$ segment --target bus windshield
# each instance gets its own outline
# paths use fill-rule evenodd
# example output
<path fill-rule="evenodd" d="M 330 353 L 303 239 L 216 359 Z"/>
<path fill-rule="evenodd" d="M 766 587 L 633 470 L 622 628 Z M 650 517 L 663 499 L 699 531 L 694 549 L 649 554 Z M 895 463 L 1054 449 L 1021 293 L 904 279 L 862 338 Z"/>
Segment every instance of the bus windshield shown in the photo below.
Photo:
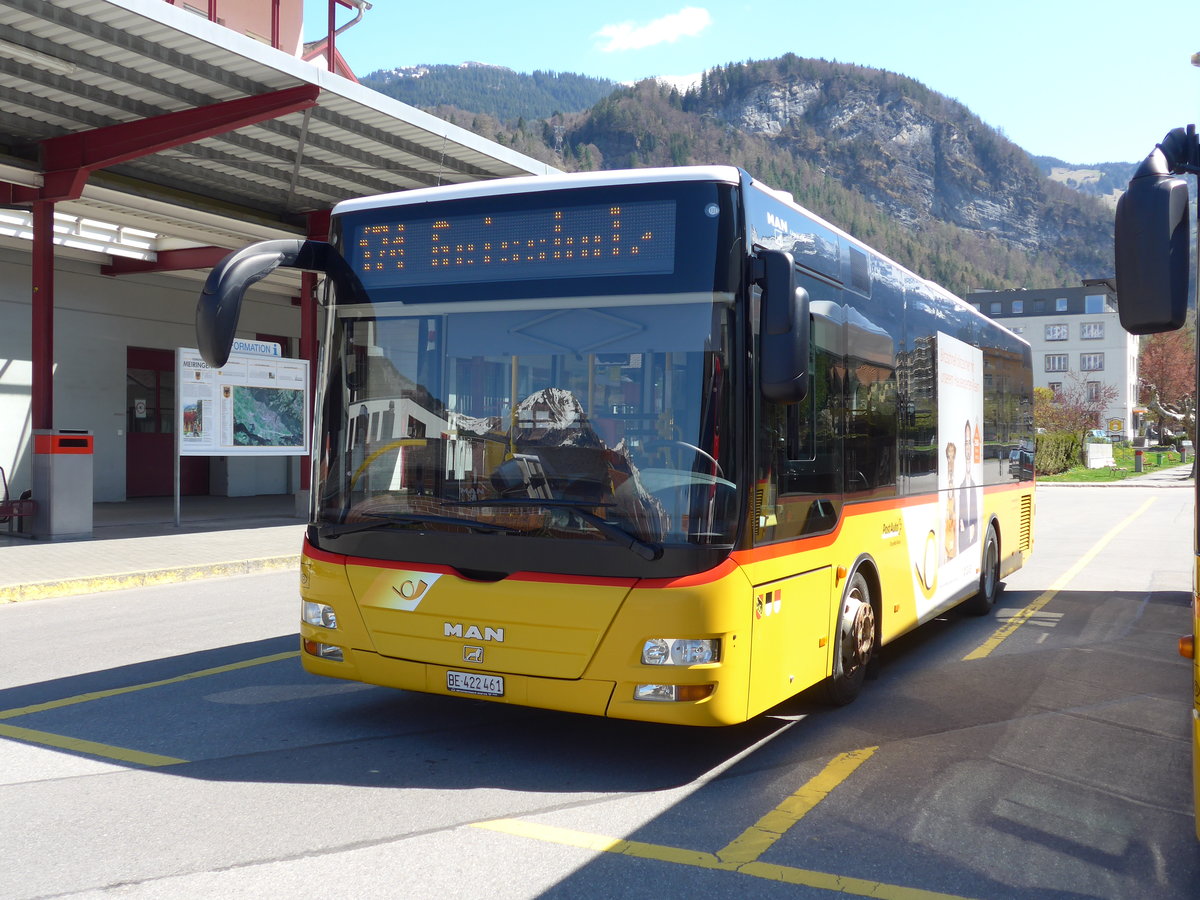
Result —
<path fill-rule="evenodd" d="M 738 495 L 734 484 L 730 365 L 735 296 L 715 251 L 719 226 L 713 185 L 633 208 L 583 195 L 579 203 L 521 204 L 519 223 L 506 225 L 505 209 L 477 204 L 465 213 L 386 209 L 343 224 L 347 260 L 358 273 L 366 302 L 333 303 L 314 524 L 325 537 L 367 532 L 465 534 L 501 539 L 519 553 L 521 536 L 622 544 L 649 561 L 677 546 L 731 546 L 736 532 Z M 505 270 L 483 252 L 488 227 L 512 227 L 523 247 L 557 228 L 605 254 L 565 260 L 561 270 L 542 268 L 536 256 L 513 253 Z M 438 265 L 438 246 L 453 246 L 457 230 L 466 262 L 457 271 Z M 631 225 L 641 240 L 639 255 L 619 257 L 610 241 L 628 238 Z M 381 269 L 378 260 L 399 246 L 408 251 L 407 266 Z"/>
<path fill-rule="evenodd" d="M 730 437 L 720 428 L 728 416 L 727 353 L 722 345 L 730 302 L 685 296 L 623 298 L 620 306 L 594 298 L 575 298 L 554 308 L 507 302 L 479 311 L 448 313 L 371 306 L 339 309 L 332 347 L 342 348 L 338 377 L 341 395 L 326 407 L 326 431 L 318 523 L 408 523 L 417 528 L 477 530 L 481 522 L 496 533 L 604 540 L 607 534 L 597 518 L 644 542 L 732 543 L 734 486 L 727 472 Z"/>

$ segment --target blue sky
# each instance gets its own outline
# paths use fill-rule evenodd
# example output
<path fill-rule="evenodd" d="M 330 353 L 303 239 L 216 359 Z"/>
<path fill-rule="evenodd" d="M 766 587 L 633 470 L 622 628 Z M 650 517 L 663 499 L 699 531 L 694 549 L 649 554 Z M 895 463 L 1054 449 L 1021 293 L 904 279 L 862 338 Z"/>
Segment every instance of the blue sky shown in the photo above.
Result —
<path fill-rule="evenodd" d="M 1190 65 L 1191 55 L 1200 50 L 1200 30 L 1193 15 L 1171 13 L 1168 5 L 1107 0 L 1000 0 L 988 3 L 917 0 L 649 0 L 578 4 L 537 0 L 506 4 L 473 0 L 425 4 L 391 0 L 374 0 L 363 21 L 340 37 L 338 47 L 359 76 L 381 68 L 430 63 L 485 62 L 527 73 L 537 69 L 580 73 L 624 82 L 657 75 L 689 75 L 728 62 L 777 57 L 786 52 L 880 68 L 908 75 L 961 102 L 1029 152 L 1078 163 L 1141 160 L 1169 129 L 1200 120 L 1200 69 Z M 327 18 L 326 0 L 306 0 L 306 39 L 321 35 Z M 351 15 L 342 9 L 339 24 Z"/>

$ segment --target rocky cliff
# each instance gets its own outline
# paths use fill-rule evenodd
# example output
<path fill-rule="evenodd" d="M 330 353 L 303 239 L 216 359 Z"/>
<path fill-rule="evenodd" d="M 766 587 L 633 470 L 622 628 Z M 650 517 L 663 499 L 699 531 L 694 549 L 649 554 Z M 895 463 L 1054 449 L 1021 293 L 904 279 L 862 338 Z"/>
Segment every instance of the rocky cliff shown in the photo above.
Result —
<path fill-rule="evenodd" d="M 648 82 L 610 96 L 583 115 L 570 135 L 607 168 L 625 165 L 735 162 L 777 187 L 791 191 L 802 203 L 917 270 L 960 292 L 979 287 L 1034 287 L 1077 283 L 1080 278 L 1112 275 L 1112 213 L 1101 201 L 1046 178 L 1029 155 L 959 104 L 901 75 L 855 66 L 785 56 L 778 60 L 732 65 L 707 72 L 698 86 L 684 93 Z M 864 210 L 857 200 L 867 200 L 873 210 Z"/>

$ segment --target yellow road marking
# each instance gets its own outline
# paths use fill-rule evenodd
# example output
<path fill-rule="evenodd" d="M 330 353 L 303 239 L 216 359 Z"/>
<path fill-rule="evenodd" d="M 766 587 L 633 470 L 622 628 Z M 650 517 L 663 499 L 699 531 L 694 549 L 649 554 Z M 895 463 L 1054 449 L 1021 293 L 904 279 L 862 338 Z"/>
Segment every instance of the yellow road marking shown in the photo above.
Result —
<path fill-rule="evenodd" d="M 1137 510 L 1115 526 L 1095 543 L 1092 548 L 1054 582 L 1050 588 L 1017 614 L 1007 623 L 996 631 L 980 646 L 964 657 L 964 661 L 979 659 L 986 657 L 1021 626 L 1037 613 L 1048 603 L 1113 540 L 1126 528 L 1142 515 L 1158 498 L 1150 498 Z"/>
<path fill-rule="evenodd" d="M 147 766 L 167 766 L 187 762 L 187 760 L 85 740 L 9 725 L 0 724 L 0 737 L 6 737 L 24 742 L 44 745 L 73 752 Z"/>
<path fill-rule="evenodd" d="M 17 726 L 0 724 L 0 736 L 29 743 L 40 744 L 78 753 L 146 766 L 167 766 L 188 762 L 183 759 L 100 743 Z M 300 651 L 289 651 L 202 670 L 166 679 L 102 691 L 92 692 L 0 712 L 0 719 L 9 719 L 78 704 L 233 671 L 297 657 Z"/>
<path fill-rule="evenodd" d="M 826 797 L 876 751 L 879 747 L 870 747 L 841 754 L 835 758 L 820 772 L 773 810 L 747 829 L 737 838 L 716 854 L 718 858 L 726 862 L 741 864 L 755 861 L 805 815 Z"/>
<path fill-rule="evenodd" d="M 802 787 L 716 854 L 624 839 L 514 819 L 502 819 L 473 823 L 473 827 L 597 852 L 610 853 L 712 870 L 733 872 L 762 879 L 887 900 L 963 900 L 956 896 L 862 879 L 758 861 L 760 856 L 873 754 L 879 747 L 871 747 L 840 754 Z"/>
<path fill-rule="evenodd" d="M 613 853 L 682 864 L 711 869 L 734 871 L 738 868 L 737 864 L 721 862 L 714 854 L 700 851 L 693 851 L 610 837 L 515 819 L 499 819 L 473 823 L 473 827 L 600 852 Z"/>
<path fill-rule="evenodd" d="M 0 711 L 0 719 L 8 719 L 134 692 L 156 687 L 180 683 L 199 678 L 243 669 L 300 656 L 298 651 L 289 651 L 198 671 L 166 679 L 102 691 L 91 692 L 57 700 L 9 710 Z"/>
<path fill-rule="evenodd" d="M 888 900 L 963 900 L 957 896 L 792 867 L 756 862 L 732 862 L 719 860 L 715 854 L 621 839 L 513 819 L 500 819 L 476 823 L 472 827 L 599 852 L 605 852 L 713 870 L 728 871 L 763 879 Z"/>

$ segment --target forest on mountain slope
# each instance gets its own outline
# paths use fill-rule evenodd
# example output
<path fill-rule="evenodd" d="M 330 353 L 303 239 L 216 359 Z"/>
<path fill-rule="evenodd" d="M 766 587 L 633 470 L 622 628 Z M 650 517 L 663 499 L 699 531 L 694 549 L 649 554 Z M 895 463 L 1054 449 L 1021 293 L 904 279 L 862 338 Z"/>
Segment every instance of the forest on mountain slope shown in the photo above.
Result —
<path fill-rule="evenodd" d="M 547 118 L 561 111 L 583 111 L 619 87 L 615 82 L 582 75 L 544 71 L 522 74 L 503 67 L 475 64 L 418 66 L 376 71 L 360 79 L 364 85 L 407 104 L 423 108 L 444 105 L 486 113 L 501 120 L 514 122 L 520 118 Z"/>

